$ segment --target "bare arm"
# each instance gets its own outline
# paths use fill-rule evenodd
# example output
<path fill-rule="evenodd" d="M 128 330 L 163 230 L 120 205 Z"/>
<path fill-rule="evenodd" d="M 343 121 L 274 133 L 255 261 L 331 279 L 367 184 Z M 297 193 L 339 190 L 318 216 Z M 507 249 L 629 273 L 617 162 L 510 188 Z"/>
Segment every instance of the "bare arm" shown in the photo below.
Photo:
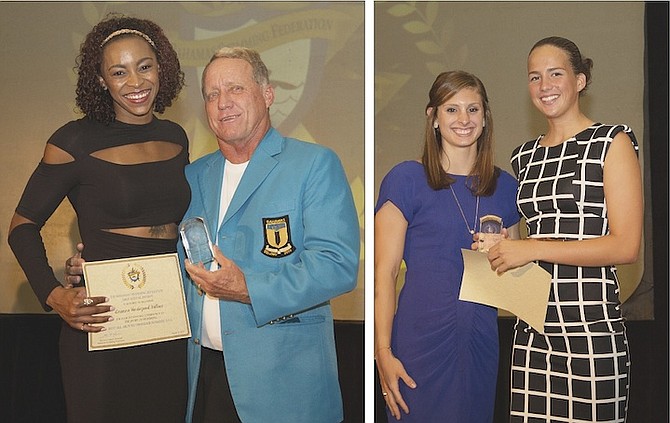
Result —
<path fill-rule="evenodd" d="M 409 413 L 409 409 L 399 392 L 399 379 L 409 386 L 413 388 L 417 385 L 406 372 L 402 364 L 393 354 L 390 348 L 392 327 L 396 306 L 396 283 L 402 259 L 406 233 L 408 224 L 401 212 L 392 202 L 386 202 L 375 215 L 375 282 L 374 296 L 375 320 L 375 354 L 382 390 L 385 394 L 385 400 L 394 417 L 400 419 L 400 407 L 405 413 Z"/>
<path fill-rule="evenodd" d="M 539 260 L 555 263 L 579 266 L 600 266 L 632 263 L 637 259 L 640 246 L 643 220 L 643 199 L 640 167 L 629 137 L 623 133 L 619 133 L 614 138 L 604 164 L 604 190 L 609 222 L 609 234 L 601 237 L 579 241 L 566 242 L 529 239 L 518 241 L 505 240 L 489 250 L 489 259 L 492 268 L 502 272 L 525 264 L 532 261 Z"/>

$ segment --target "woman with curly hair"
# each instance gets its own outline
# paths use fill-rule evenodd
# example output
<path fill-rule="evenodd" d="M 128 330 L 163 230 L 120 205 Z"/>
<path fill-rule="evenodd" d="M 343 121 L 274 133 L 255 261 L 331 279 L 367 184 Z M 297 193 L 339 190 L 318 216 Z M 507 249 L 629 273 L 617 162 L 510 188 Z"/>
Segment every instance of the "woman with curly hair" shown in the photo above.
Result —
<path fill-rule="evenodd" d="M 83 42 L 77 64 L 76 104 L 85 116 L 60 127 L 47 141 L 43 157 L 26 186 L 10 225 L 9 243 L 44 309 L 57 311 L 63 321 L 60 337 L 60 359 L 68 422 L 134 422 L 139 421 L 184 422 L 186 400 L 186 339 L 104 351 L 87 351 L 87 334 L 103 330 L 113 308 L 104 297 L 87 297 L 83 283 L 63 286 L 56 278 L 49 264 L 40 230 L 66 196 L 76 212 L 81 239 L 86 246 L 84 257 L 87 261 L 102 260 L 176 252 L 177 226 L 189 204 L 190 192 L 183 170 L 188 161 L 188 141 L 184 129 L 172 121 L 158 119 L 153 112 L 162 113 L 178 95 L 184 84 L 184 75 L 175 51 L 159 26 L 148 20 L 122 16 L 110 16 L 95 26 Z"/>

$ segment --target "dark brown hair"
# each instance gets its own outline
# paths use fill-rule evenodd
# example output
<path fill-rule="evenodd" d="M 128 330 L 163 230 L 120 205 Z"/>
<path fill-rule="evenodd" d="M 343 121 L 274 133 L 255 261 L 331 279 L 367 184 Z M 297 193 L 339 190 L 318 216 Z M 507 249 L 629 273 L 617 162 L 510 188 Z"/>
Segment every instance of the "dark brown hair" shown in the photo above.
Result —
<path fill-rule="evenodd" d="M 438 129 L 433 126 L 436 119 L 437 109 L 462 89 L 469 88 L 474 90 L 480 95 L 484 112 L 485 125 L 480 136 L 477 140 L 477 156 L 469 178 L 469 187 L 477 195 L 487 196 L 492 194 L 495 190 L 499 169 L 494 166 L 493 119 L 484 85 L 475 75 L 462 71 L 447 71 L 437 76 L 429 92 L 429 101 L 426 107 L 426 113 L 431 112 L 426 116 L 424 148 L 422 160 L 429 184 L 435 190 L 449 187 L 454 181 L 443 168 L 440 161 L 442 150 L 441 136 Z"/>
<path fill-rule="evenodd" d="M 99 81 L 103 52 L 103 41 L 113 32 L 123 29 L 129 29 L 139 31 L 151 39 L 156 47 L 151 46 L 155 52 L 159 67 L 159 89 L 154 106 L 154 112 L 163 113 L 172 103 L 184 86 L 184 74 L 181 68 L 176 52 L 160 27 L 153 22 L 148 20 L 112 14 L 95 26 L 86 37 L 80 48 L 80 53 L 77 58 L 75 69 L 78 75 L 76 94 L 76 105 L 84 114 L 100 122 L 109 123 L 115 119 L 115 114 L 111 97 L 102 87 Z M 115 38 L 139 36 L 131 33 L 114 36 Z"/>
<path fill-rule="evenodd" d="M 556 36 L 550 36 L 552 37 L 547 37 L 535 43 L 535 45 L 530 50 L 529 55 L 537 48 L 544 45 L 549 45 L 563 50 L 567 55 L 572 69 L 575 74 L 584 74 L 586 81 L 584 88 L 580 91 L 579 96 L 583 95 L 586 91 L 592 79 L 591 74 L 591 70 L 593 66 L 593 59 L 583 57 L 579 49 L 575 43 L 565 38 Z"/>

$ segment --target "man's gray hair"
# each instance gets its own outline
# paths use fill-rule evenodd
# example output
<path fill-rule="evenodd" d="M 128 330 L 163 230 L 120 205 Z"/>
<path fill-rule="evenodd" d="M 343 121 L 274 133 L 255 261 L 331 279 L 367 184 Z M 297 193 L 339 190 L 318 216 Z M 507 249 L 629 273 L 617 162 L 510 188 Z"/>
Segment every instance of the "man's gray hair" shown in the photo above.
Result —
<path fill-rule="evenodd" d="M 203 71 L 201 85 L 204 91 L 204 80 L 208 67 L 214 60 L 222 58 L 239 59 L 245 60 L 247 62 L 252 66 L 253 78 L 259 85 L 264 86 L 269 84 L 269 73 L 267 68 L 257 51 L 246 47 L 237 46 L 235 47 L 223 47 L 214 53 L 210 60 Z"/>

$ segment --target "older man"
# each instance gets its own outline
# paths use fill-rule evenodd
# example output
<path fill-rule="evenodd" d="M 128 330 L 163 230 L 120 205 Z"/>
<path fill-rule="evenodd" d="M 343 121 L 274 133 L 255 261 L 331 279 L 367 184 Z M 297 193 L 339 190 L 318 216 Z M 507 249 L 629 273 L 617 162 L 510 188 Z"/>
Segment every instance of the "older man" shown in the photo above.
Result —
<path fill-rule="evenodd" d="M 334 340 L 332 315 L 329 300 L 354 288 L 357 278 L 359 251 L 359 227 L 350 188 L 339 159 L 332 151 L 322 146 L 284 137 L 271 126 L 269 109 L 274 100 L 274 90 L 269 82 L 267 69 L 257 52 L 244 48 L 224 48 L 214 55 L 203 72 L 202 88 L 209 125 L 216 136 L 219 150 L 201 158 L 185 168 L 193 198 L 184 218 L 203 216 L 213 239 L 216 264 L 210 269 L 186 261 L 184 274 L 189 314 L 193 335 L 189 343 L 189 417 L 196 421 L 228 421 L 290 423 L 341 422 L 343 417 Z"/>

